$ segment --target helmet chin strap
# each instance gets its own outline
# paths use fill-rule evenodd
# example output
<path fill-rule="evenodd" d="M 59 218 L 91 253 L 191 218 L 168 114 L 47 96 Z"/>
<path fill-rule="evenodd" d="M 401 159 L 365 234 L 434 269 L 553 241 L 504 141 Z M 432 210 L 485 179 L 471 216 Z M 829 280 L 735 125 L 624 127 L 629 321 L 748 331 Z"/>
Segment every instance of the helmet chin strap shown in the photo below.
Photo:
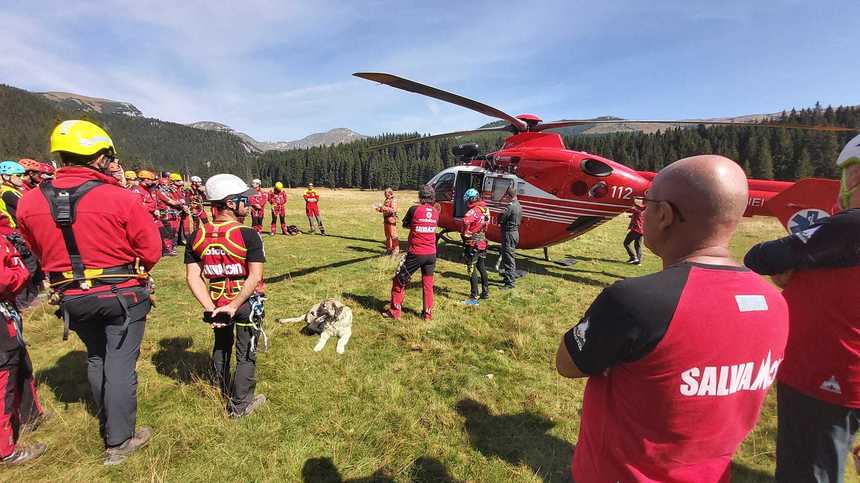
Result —
<path fill-rule="evenodd" d="M 849 177 L 849 172 L 853 169 L 860 171 L 860 158 L 854 158 L 849 160 L 846 164 L 841 167 L 841 179 L 839 199 L 840 205 L 844 210 L 851 206 L 851 201 L 858 189 L 860 189 L 860 173 L 852 177 Z"/>

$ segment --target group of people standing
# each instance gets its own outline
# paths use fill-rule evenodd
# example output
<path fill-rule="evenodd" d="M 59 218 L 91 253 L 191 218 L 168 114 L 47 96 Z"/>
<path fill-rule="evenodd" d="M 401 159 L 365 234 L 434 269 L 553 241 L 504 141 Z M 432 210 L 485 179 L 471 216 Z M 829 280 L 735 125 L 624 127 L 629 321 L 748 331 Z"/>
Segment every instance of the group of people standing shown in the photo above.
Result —
<path fill-rule="evenodd" d="M 279 221 L 282 235 L 293 235 L 298 234 L 298 229 L 286 223 L 286 205 L 289 198 L 281 181 L 276 182 L 271 190 L 263 190 L 260 179 L 252 179 L 252 186 L 253 192 L 249 195 L 250 211 L 252 222 L 252 227 L 261 235 L 263 231 L 263 222 L 266 204 L 271 204 L 271 220 L 270 235 L 274 237 Z M 303 195 L 305 203 L 305 210 L 309 225 L 309 233 L 315 233 L 318 229 L 321 236 L 326 234 L 319 211 L 319 193 L 314 187 L 313 183 L 309 183 L 307 188 Z"/>
<path fill-rule="evenodd" d="M 845 146 L 836 163 L 843 176 L 837 213 L 794 235 L 755 245 L 740 263 L 733 258 L 728 246 L 748 203 L 747 179 L 736 162 L 720 156 L 698 156 L 671 163 L 656 175 L 646 197 L 639 198 L 645 244 L 664 264 L 660 272 L 619 281 L 602 291 L 575 326 L 562 337 L 556 354 L 556 367 L 562 377 L 586 378 L 579 435 L 571 466 L 571 478 L 578 483 L 613 481 L 729 482 L 733 453 L 755 425 L 770 385 L 777 383 L 777 414 L 776 481 L 781 482 L 842 482 L 852 441 L 860 426 L 860 305 L 856 289 L 860 281 L 860 139 L 858 135 Z M 781 290 L 760 277 L 768 274 Z"/>
<path fill-rule="evenodd" d="M 729 243 L 748 202 L 747 181 L 739 165 L 721 156 L 697 156 L 672 163 L 657 174 L 647 196 L 640 199 L 643 241 L 664 262 L 661 272 L 620 281 L 605 289 L 560 341 L 556 356 L 557 372 L 567 378 L 587 377 L 578 440 L 570 471 L 574 481 L 728 481 L 733 452 L 756 424 L 768 387 L 778 384 L 777 480 L 783 482 L 840 481 L 853 437 L 860 427 L 860 311 L 855 288 L 860 281 L 860 135 L 841 152 L 837 164 L 842 173 L 839 213 L 801 232 L 752 247 L 741 266 L 730 254 Z M 35 428 L 45 417 L 36 394 L 17 295 L 34 275 L 21 252 L 27 249 L 45 275 L 67 332 L 74 331 L 86 347 L 88 378 L 105 448 L 104 465 L 117 465 L 150 441 L 151 429 L 137 426 L 136 365 L 154 290 L 149 273 L 166 250 L 164 224 L 184 223 L 163 215 L 161 208 L 189 213 L 184 260 L 187 282 L 214 334 L 212 371 L 230 417 L 246 417 L 267 401 L 256 390 L 256 352 L 266 339 L 263 331 L 265 258 L 259 220 L 245 227 L 244 218 L 265 206 L 253 200 L 262 190 L 229 173 L 212 176 L 204 183 L 193 179 L 184 202 L 166 195 L 182 188 L 181 180 L 144 171 L 117 174 L 116 150 L 108 133 L 88 121 L 64 121 L 51 134 L 51 149 L 64 165 L 54 173 L 29 173 L 20 162 L 1 163 L 0 313 L 6 329 L 0 331 L 0 465 L 29 462 L 46 451 L 45 444 L 16 445 L 22 427 Z M 408 249 L 392 281 L 390 308 L 383 315 L 400 319 L 408 279 L 421 269 L 424 320 L 433 318 L 433 279 L 440 212 L 431 186 L 424 186 L 401 222 L 409 230 Z M 471 288 L 469 306 L 488 296 L 485 263 L 490 213 L 476 189 L 463 195 L 468 206 L 462 230 Z M 514 287 L 514 252 L 521 215 L 514 185 L 508 193 L 509 204 L 501 218 L 504 285 Z M 386 200 L 378 209 L 385 225 L 387 252 L 395 253 L 397 205 L 392 191 L 386 191 Z M 319 197 L 310 186 L 304 200 L 315 207 Z M 782 293 L 757 274 L 771 275 Z M 318 208 L 306 212 L 320 225 Z M 36 184 L 22 193 L 25 176 Z M 235 351 L 235 373 L 229 368 Z M 203 198 L 212 212 L 203 211 Z"/>
<path fill-rule="evenodd" d="M 413 274 L 420 269 L 422 274 L 423 306 L 421 319 L 432 320 L 433 292 L 434 288 L 433 277 L 436 260 L 436 233 L 440 215 L 440 206 L 434 202 L 433 187 L 425 186 L 419 191 L 419 204 L 411 206 L 403 218 L 402 227 L 410 229 L 407 253 L 402 259 L 393 279 L 389 306 L 382 316 L 399 320 L 402 313 L 402 304 L 405 297 L 405 288 Z M 487 247 L 486 231 L 491 219 L 489 210 L 476 189 L 470 188 L 464 194 L 464 201 L 469 208 L 463 218 L 461 234 L 464 248 L 463 258 L 470 278 L 470 297 L 462 303 L 469 306 L 479 306 L 479 299 L 489 299 L 488 278 L 485 264 Z M 514 289 L 516 276 L 515 250 L 519 240 L 519 229 L 522 219 L 522 211 L 517 198 L 517 186 L 513 183 L 506 193 L 507 207 L 498 219 L 502 236 L 500 269 L 504 289 Z M 375 210 L 382 214 L 385 237 L 386 254 L 395 255 L 399 253 L 399 241 L 397 233 L 397 204 L 392 188 L 387 188 L 384 193 L 385 199 Z"/>

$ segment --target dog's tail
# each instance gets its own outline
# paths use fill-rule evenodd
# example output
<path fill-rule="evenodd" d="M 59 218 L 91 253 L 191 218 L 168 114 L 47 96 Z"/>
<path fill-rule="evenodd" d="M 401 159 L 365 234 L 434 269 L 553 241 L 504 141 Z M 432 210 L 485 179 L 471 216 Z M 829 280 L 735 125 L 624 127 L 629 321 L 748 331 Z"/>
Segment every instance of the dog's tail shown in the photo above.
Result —
<path fill-rule="evenodd" d="M 278 323 L 283 324 L 296 323 L 305 321 L 305 316 L 298 316 L 300 317 L 288 318 L 284 318 L 278 319 Z"/>

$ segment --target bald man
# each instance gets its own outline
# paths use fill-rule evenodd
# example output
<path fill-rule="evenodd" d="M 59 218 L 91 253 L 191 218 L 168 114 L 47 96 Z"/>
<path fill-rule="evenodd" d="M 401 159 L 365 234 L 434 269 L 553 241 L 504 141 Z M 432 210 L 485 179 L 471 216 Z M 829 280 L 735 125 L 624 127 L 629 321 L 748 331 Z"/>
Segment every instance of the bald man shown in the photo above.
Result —
<path fill-rule="evenodd" d="M 788 311 L 781 294 L 761 277 L 733 261 L 728 245 L 748 202 L 747 181 L 741 168 L 729 159 L 717 156 L 698 156 L 677 161 L 659 172 L 645 198 L 644 227 L 645 244 L 663 261 L 663 271 L 615 283 L 600 294 L 576 326 L 565 334 L 556 353 L 557 372 L 567 378 L 587 377 L 579 436 L 571 467 L 575 483 L 602 482 L 729 482 L 732 454 L 755 424 L 764 398 L 782 359 L 787 337 Z"/>
<path fill-rule="evenodd" d="M 790 236 L 756 245 L 746 255 L 745 264 L 757 273 L 773 276 L 775 282 L 784 287 L 783 295 L 789 305 L 791 329 L 784 363 L 780 369 L 777 386 L 778 418 L 776 479 L 780 482 L 842 482 L 851 442 L 860 428 L 860 303 L 857 296 L 860 283 L 860 135 L 846 145 L 837 159 L 837 167 L 842 171 L 842 185 L 839 200 L 840 212 Z"/>

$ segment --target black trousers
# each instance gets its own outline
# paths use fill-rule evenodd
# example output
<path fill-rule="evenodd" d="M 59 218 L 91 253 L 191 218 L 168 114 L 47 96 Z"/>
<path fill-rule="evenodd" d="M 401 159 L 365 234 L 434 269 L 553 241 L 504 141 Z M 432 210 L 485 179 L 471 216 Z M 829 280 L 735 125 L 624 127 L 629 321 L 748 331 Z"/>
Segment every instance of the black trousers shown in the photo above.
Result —
<path fill-rule="evenodd" d="M 519 241 L 519 231 L 506 231 L 502 233 L 501 256 L 501 263 L 500 270 L 505 284 L 513 286 L 516 276 L 516 272 L 515 251 Z"/>
<path fill-rule="evenodd" d="M 845 465 L 853 438 L 860 427 L 860 409 L 847 408 L 830 404 L 805 395 L 779 382 L 777 387 L 778 415 L 777 452 L 776 481 L 781 483 L 790 482 L 813 482 L 817 483 L 832 482 L 841 482 L 845 473 Z"/>
<path fill-rule="evenodd" d="M 247 323 L 250 312 L 250 305 L 245 302 L 235 314 L 232 325 L 213 329 L 215 340 L 211 359 L 214 382 L 219 386 L 224 397 L 228 399 L 227 410 L 235 412 L 241 412 L 251 403 L 254 397 L 256 382 L 256 351 L 252 350 L 257 333 L 253 326 L 237 325 Z M 234 377 L 231 379 L 230 363 L 234 345 L 236 357 L 236 368 Z"/>
<path fill-rule="evenodd" d="M 626 236 L 623 243 L 626 251 L 631 259 L 642 260 L 641 247 L 641 243 L 642 235 L 633 231 L 629 231 Z M 635 253 L 630 247 L 631 241 L 633 244 L 635 249 Z"/>
<path fill-rule="evenodd" d="M 465 257 L 468 272 L 470 273 L 470 298 L 478 298 L 478 283 L 480 278 L 481 292 L 482 295 L 488 293 L 488 279 L 485 266 L 486 254 L 486 249 L 481 250 L 474 247 L 466 246 Z"/>
<path fill-rule="evenodd" d="M 139 357 L 141 341 L 144 333 L 146 316 L 151 308 L 148 289 L 141 286 L 129 289 L 121 289 L 119 293 L 104 292 L 66 298 L 61 303 L 61 311 L 68 311 L 70 327 L 87 347 L 87 374 L 94 402 L 97 410 L 102 436 L 107 447 L 120 445 L 133 436 L 135 431 L 137 403 L 137 386 L 136 363 Z M 125 307 L 119 302 L 118 297 L 123 297 Z M 128 321 L 127 329 L 122 327 Z"/>

